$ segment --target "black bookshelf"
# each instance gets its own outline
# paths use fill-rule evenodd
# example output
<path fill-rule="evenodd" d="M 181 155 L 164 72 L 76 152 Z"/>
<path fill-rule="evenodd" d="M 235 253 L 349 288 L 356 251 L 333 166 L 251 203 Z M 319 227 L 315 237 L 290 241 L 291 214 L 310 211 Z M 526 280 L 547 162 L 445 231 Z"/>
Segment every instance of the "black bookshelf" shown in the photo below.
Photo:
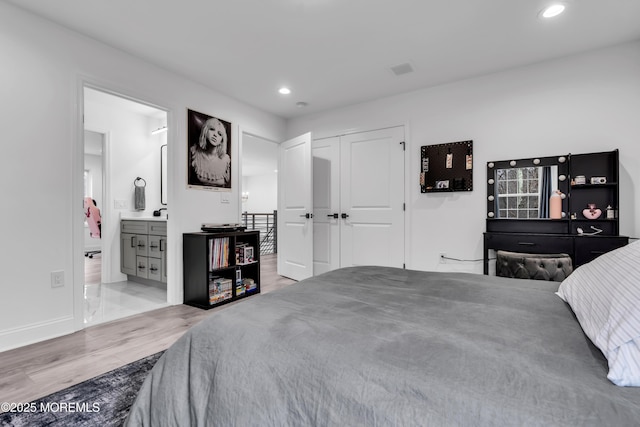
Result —
<path fill-rule="evenodd" d="M 260 270 L 259 231 L 215 232 L 199 232 L 183 234 L 184 303 L 193 306 L 204 309 L 208 309 L 256 294 L 260 293 Z"/>
<path fill-rule="evenodd" d="M 571 183 L 569 197 L 570 228 L 569 233 L 578 235 L 578 227 L 585 232 L 592 232 L 592 227 L 603 230 L 599 235 L 615 236 L 619 235 L 619 154 L 618 150 L 607 152 L 570 155 L 570 169 Z M 591 204 L 601 211 L 600 217 L 594 220 L 586 218 L 582 212 Z M 576 177 L 585 176 L 585 184 L 576 184 Z M 601 177 L 606 182 L 600 183 L 591 183 L 592 178 L 599 181 Z M 607 212 L 607 207 L 611 207 L 614 212 Z"/>

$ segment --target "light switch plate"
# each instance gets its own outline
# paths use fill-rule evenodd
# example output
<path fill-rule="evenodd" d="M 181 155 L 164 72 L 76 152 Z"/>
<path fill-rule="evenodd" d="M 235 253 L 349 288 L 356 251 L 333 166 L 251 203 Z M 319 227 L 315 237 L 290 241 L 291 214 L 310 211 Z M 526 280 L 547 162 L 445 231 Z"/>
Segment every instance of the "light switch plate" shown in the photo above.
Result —
<path fill-rule="evenodd" d="M 51 287 L 54 288 L 60 287 L 64 287 L 64 271 L 52 271 L 51 274 Z"/>

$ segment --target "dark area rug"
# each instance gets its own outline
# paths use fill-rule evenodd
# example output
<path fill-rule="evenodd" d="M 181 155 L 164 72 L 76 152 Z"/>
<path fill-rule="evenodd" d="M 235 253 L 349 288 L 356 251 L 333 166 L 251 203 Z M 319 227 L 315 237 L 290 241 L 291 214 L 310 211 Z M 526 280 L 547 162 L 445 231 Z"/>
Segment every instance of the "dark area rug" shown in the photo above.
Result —
<path fill-rule="evenodd" d="M 16 427 L 52 426 L 122 426 L 137 395 L 139 388 L 149 372 L 163 352 L 159 352 L 96 377 L 24 405 L 23 412 L 6 412 L 0 415 L 0 425 Z"/>

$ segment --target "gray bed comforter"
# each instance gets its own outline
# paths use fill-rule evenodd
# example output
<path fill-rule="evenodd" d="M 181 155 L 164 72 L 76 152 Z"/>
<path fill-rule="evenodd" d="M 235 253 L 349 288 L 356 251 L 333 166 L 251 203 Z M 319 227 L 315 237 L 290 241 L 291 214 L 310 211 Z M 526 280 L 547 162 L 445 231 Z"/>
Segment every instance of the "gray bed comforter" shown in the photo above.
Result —
<path fill-rule="evenodd" d="M 640 388 L 620 388 L 607 381 L 607 363 L 598 349 L 586 338 L 569 307 L 555 295 L 558 283 L 489 277 L 474 274 L 421 272 L 380 267 L 355 267 L 333 271 L 268 294 L 255 296 L 215 313 L 189 331 L 164 354 L 145 381 L 129 414 L 128 425 L 135 426 L 581 426 L 640 426 Z"/>

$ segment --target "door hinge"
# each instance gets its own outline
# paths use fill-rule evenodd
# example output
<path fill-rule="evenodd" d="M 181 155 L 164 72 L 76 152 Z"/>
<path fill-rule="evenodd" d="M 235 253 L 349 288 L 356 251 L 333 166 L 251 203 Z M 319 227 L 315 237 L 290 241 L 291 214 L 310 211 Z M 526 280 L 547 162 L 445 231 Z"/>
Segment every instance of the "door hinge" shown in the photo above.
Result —
<path fill-rule="evenodd" d="M 407 264 L 403 263 L 403 269 L 406 269 L 406 265 Z"/>
<path fill-rule="evenodd" d="M 403 203 L 403 211 L 406 211 L 406 203 Z"/>
<path fill-rule="evenodd" d="M 400 143 L 402 146 L 404 152 L 406 150 L 406 146 L 405 141 L 400 142 Z"/>

